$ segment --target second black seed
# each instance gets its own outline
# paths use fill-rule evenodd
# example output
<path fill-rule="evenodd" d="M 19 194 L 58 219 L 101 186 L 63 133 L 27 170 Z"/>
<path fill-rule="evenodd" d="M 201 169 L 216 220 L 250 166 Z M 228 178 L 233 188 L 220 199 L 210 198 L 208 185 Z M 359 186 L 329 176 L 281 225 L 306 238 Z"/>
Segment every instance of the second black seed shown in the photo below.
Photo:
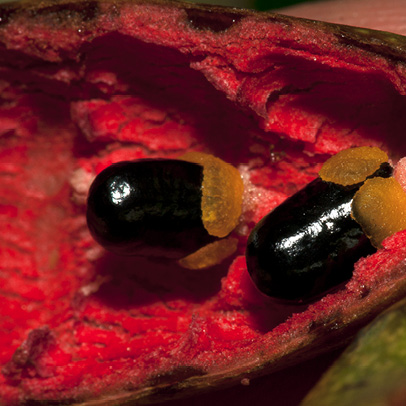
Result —
<path fill-rule="evenodd" d="M 311 300 L 351 277 L 354 264 L 357 260 L 374 252 L 374 248 L 356 221 L 351 218 L 351 205 L 353 197 L 361 184 L 346 187 L 318 178 L 288 199 L 260 221 L 249 236 L 246 254 L 248 271 L 259 290 L 271 297 L 284 301 L 298 302 Z M 390 176 L 392 170 L 388 164 L 384 164 L 373 176 Z"/>

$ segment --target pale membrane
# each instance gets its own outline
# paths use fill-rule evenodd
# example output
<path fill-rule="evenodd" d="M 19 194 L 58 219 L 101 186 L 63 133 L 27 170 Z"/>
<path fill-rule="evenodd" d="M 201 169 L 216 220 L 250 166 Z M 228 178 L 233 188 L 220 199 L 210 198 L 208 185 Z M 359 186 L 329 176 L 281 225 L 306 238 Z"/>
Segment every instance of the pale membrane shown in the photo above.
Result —
<path fill-rule="evenodd" d="M 394 169 L 394 173 L 393 175 L 394 177 L 399 183 L 402 187 L 405 192 L 406 192 L 406 157 L 404 157 L 399 160 Z"/>

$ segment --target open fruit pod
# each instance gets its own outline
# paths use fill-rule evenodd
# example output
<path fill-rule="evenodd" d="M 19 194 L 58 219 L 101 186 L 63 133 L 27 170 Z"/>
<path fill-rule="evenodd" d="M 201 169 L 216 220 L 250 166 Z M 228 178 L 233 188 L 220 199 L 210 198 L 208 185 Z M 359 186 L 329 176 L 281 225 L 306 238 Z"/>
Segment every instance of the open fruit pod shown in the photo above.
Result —
<path fill-rule="evenodd" d="M 377 252 L 355 262 L 352 279 L 308 303 L 288 304 L 276 302 L 259 293 L 249 278 L 244 254 L 249 232 L 264 215 L 315 178 L 324 160 L 348 147 L 375 146 L 386 152 L 393 163 L 406 154 L 404 131 L 406 124 L 406 39 L 392 34 L 292 18 L 274 14 L 172 2 L 144 1 L 62 1 L 6 3 L 0 7 L 0 73 L 1 99 L 0 122 L 0 259 L 1 303 L 0 330 L 0 401 L 1 405 L 78 403 L 109 404 L 147 403 L 209 390 L 275 371 L 346 344 L 358 329 L 406 294 L 406 232 L 399 232 L 384 240 Z M 114 255 L 103 250 L 91 237 L 86 222 L 86 198 L 93 177 L 114 162 L 144 158 L 177 158 L 191 151 L 201 151 L 219 157 L 239 170 L 245 182 L 243 214 L 231 236 L 237 240 L 236 252 L 217 265 L 201 270 L 186 269 L 171 261 Z"/>

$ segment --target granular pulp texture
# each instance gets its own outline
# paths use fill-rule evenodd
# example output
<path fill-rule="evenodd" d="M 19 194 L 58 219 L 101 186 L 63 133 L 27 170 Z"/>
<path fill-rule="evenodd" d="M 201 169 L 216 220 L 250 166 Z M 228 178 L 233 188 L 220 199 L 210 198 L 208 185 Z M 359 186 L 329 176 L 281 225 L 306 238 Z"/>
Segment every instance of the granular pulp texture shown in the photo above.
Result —
<path fill-rule="evenodd" d="M 1 249 L 0 291 L 2 307 L 0 344 L 0 397 L 2 404 L 19 404 L 33 400 L 67 403 L 113 395 L 116 402 L 142 398 L 159 399 L 236 382 L 242 378 L 272 371 L 340 345 L 375 314 L 405 293 L 404 267 L 406 233 L 399 233 L 384 242 L 382 250 L 356 264 L 354 276 L 346 286 L 307 307 L 286 308 L 273 305 L 252 286 L 246 271 L 244 248 L 248 231 L 266 213 L 316 176 L 322 162 L 330 155 L 353 145 L 376 145 L 388 152 L 393 160 L 405 153 L 403 131 L 405 124 L 405 67 L 401 42 L 396 49 L 387 46 L 385 34 L 376 33 L 373 47 L 358 31 L 268 15 L 174 4 L 137 2 L 61 2 L 28 6 L 2 6 L 1 15 L 0 205 Z M 232 236 L 239 241 L 236 255 L 207 271 L 190 271 L 163 261 L 119 257 L 102 250 L 91 238 L 85 223 L 86 190 L 94 176 L 113 162 L 148 157 L 178 157 L 191 150 L 204 150 L 238 167 L 247 182 L 244 216 Z"/>

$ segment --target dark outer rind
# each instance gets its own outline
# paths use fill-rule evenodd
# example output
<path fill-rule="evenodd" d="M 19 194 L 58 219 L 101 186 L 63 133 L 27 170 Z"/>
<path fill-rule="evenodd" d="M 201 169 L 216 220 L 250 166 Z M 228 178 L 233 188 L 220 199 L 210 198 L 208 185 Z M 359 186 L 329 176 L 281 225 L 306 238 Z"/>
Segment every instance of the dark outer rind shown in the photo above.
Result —
<path fill-rule="evenodd" d="M 150 1 L 142 0 L 88 0 L 84 1 L 78 0 L 53 0 L 37 2 L 30 0 L 24 0 L 16 2 L 2 4 L 0 8 L 0 27 L 6 27 L 8 23 L 23 16 L 29 17 L 33 23 L 37 20 L 51 25 L 58 24 L 83 26 L 84 29 L 90 29 L 94 20 L 108 11 L 110 17 L 114 18 L 114 14 L 118 15 L 120 7 L 126 4 L 143 5 L 158 5 L 177 9 L 183 8 L 190 23 L 195 29 L 211 29 L 215 32 L 223 32 L 246 17 L 253 17 L 288 26 L 301 24 L 300 27 L 323 32 L 329 32 L 336 36 L 343 45 L 352 48 L 359 48 L 368 52 L 377 53 L 394 62 L 399 61 L 406 61 L 406 38 L 396 34 L 367 29 L 297 18 L 269 12 L 258 13 L 250 10 L 222 7 L 210 5 L 196 5 L 188 3 L 154 0 Z"/>
<path fill-rule="evenodd" d="M 278 351 L 270 354 L 264 349 L 258 359 L 221 372 L 188 378 L 176 384 L 165 384 L 154 387 L 149 387 L 83 403 L 82 405 L 124 404 L 136 400 L 141 404 L 145 404 L 185 395 L 199 391 L 211 391 L 214 387 L 232 385 L 242 378 L 252 377 L 278 370 L 305 358 L 344 344 L 360 327 L 368 322 L 379 312 L 401 298 L 406 294 L 406 281 L 404 277 L 404 267 L 400 261 L 393 270 L 393 278 L 379 289 L 370 289 L 367 300 L 356 292 L 346 291 L 348 297 L 344 303 L 351 302 L 351 306 L 342 305 L 335 318 L 313 326 L 309 334 L 299 334 L 287 337 L 284 343 L 279 346 Z M 250 17 L 255 16 L 256 21 L 263 20 L 286 26 L 293 26 L 305 28 L 321 35 L 326 31 L 339 38 L 344 47 L 373 50 L 382 56 L 391 59 L 392 63 L 405 61 L 406 38 L 395 35 L 368 30 L 366 34 L 350 27 L 340 27 L 325 23 L 303 20 L 267 13 L 259 14 L 249 11 L 233 11 L 237 16 Z M 93 11 L 89 14 L 84 7 L 83 13 L 72 13 L 73 18 L 65 20 L 66 10 L 72 5 L 76 5 L 79 1 L 68 1 L 54 2 L 27 2 L 7 4 L 0 7 L 0 16 L 3 20 L 0 37 L 7 31 L 8 24 L 18 21 L 19 17 L 30 16 L 30 24 L 49 24 L 50 27 L 54 27 L 55 22 L 62 21 L 63 25 L 86 29 L 90 31 L 98 14 L 94 8 L 95 2 L 91 2 Z M 127 0 L 126 1 L 99 2 L 98 10 L 109 11 L 109 17 L 113 25 L 115 16 L 119 14 L 120 4 L 131 4 Z M 197 6 L 179 3 L 153 2 L 166 7 L 203 10 L 210 10 L 215 13 L 224 11 L 223 7 Z M 83 42 L 92 38 L 92 32 L 85 32 L 83 36 Z M 130 2 L 134 5 L 151 4 L 151 2 Z M 53 11 L 48 13 L 44 9 L 55 5 L 59 7 L 47 9 Z M 208 30 L 207 24 L 199 29 Z M 370 32 L 376 37 L 372 42 Z M 289 47 L 294 41 L 284 43 Z M 235 24 L 242 23 L 243 18 Z"/>

